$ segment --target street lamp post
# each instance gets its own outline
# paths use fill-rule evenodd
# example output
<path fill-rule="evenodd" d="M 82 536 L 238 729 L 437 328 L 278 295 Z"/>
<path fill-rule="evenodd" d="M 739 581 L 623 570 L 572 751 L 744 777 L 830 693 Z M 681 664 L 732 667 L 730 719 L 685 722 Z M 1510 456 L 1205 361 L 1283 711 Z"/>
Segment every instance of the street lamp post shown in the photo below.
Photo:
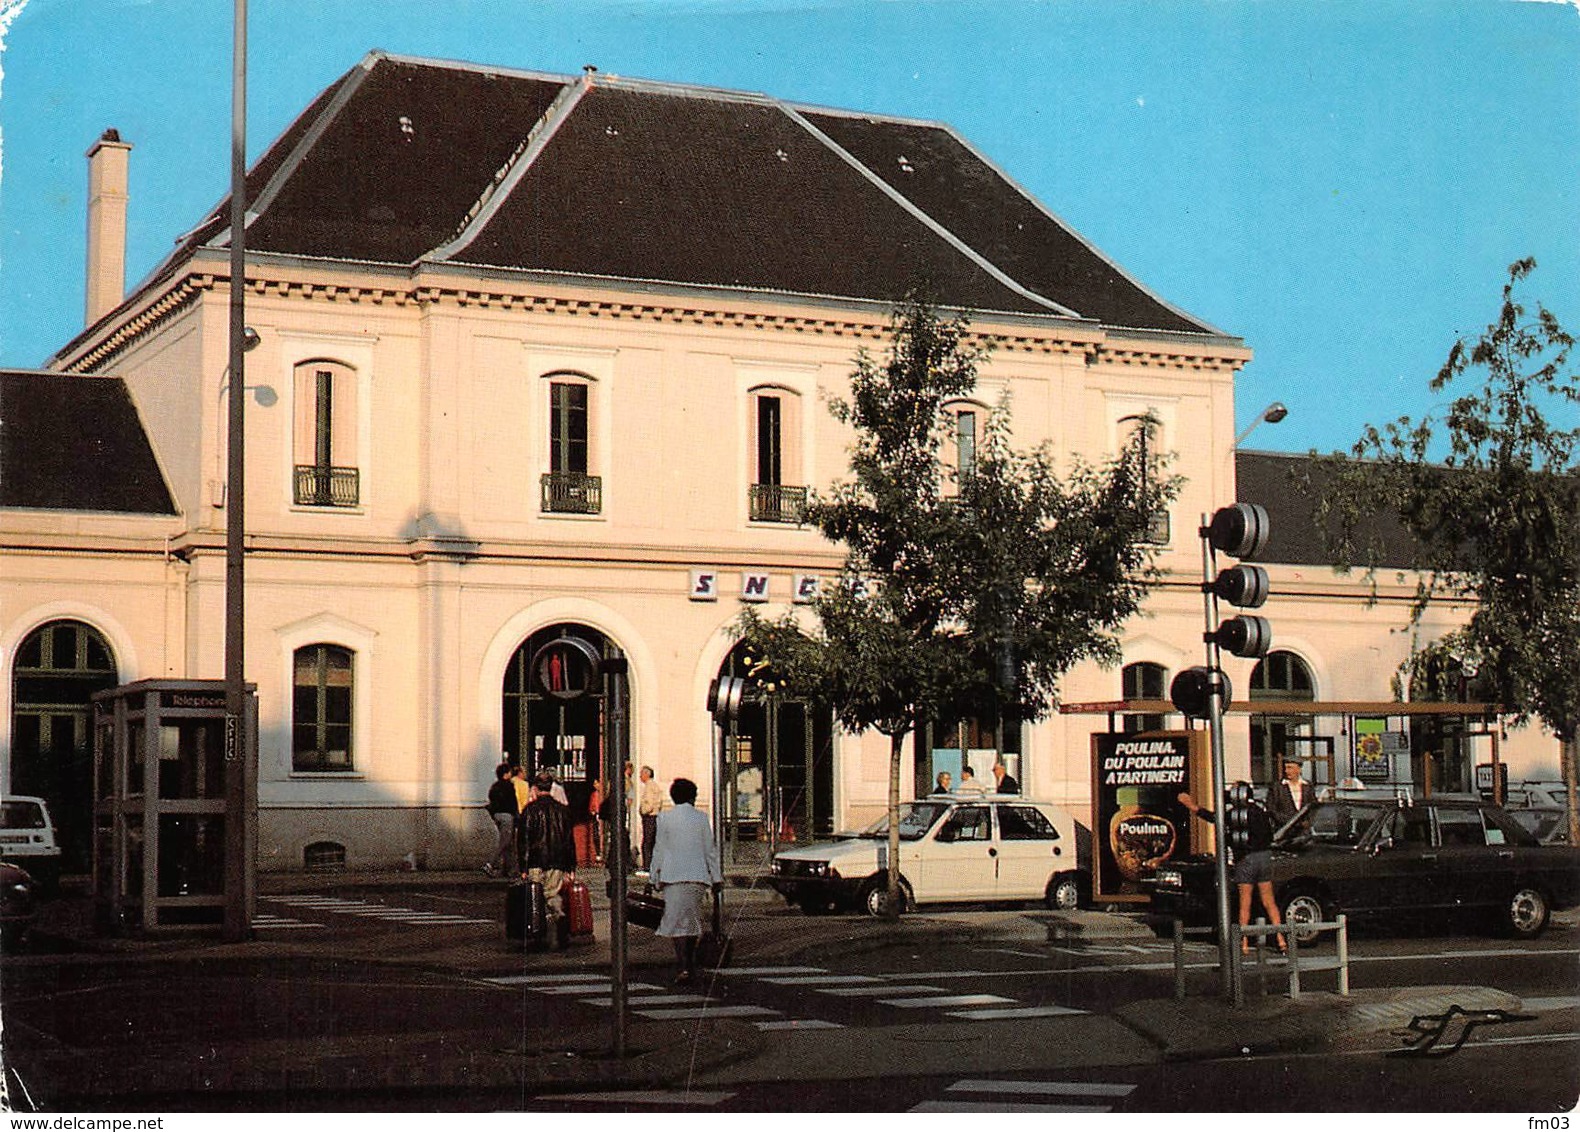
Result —
<path fill-rule="evenodd" d="M 1231 449 L 1238 448 L 1260 424 L 1265 423 L 1277 424 L 1287 417 L 1289 409 L 1281 402 L 1275 401 L 1266 406 L 1249 426 L 1236 436 Z"/>
<path fill-rule="evenodd" d="M 240 941 L 250 937 L 250 894 L 247 890 L 250 813 L 248 791 L 250 750 L 244 668 L 244 536 L 245 528 L 244 395 L 229 396 L 227 422 L 225 625 L 224 654 L 226 795 L 224 939 Z M 229 369 L 232 388 L 245 386 L 245 354 L 248 347 L 244 292 L 246 207 L 246 0 L 234 0 L 230 234 L 229 328 Z"/>

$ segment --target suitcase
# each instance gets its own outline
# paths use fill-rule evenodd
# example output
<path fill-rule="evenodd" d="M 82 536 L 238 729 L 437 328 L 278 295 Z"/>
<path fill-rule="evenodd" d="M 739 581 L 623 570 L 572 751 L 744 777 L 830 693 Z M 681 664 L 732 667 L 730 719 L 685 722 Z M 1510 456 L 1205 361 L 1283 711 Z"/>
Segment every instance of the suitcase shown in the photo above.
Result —
<path fill-rule="evenodd" d="M 569 879 L 562 888 L 561 894 L 570 937 L 573 941 L 590 942 L 594 936 L 594 918 L 590 891 L 584 883 Z"/>
<path fill-rule="evenodd" d="M 626 897 L 626 922 L 652 930 L 656 930 L 662 919 L 664 911 L 664 899 L 650 890 L 641 892 L 628 890 Z"/>
<path fill-rule="evenodd" d="M 523 881 L 509 885 L 507 890 L 505 927 L 507 939 L 518 943 L 524 947 L 542 948 L 548 946 L 549 920 L 548 909 L 541 882 Z"/>

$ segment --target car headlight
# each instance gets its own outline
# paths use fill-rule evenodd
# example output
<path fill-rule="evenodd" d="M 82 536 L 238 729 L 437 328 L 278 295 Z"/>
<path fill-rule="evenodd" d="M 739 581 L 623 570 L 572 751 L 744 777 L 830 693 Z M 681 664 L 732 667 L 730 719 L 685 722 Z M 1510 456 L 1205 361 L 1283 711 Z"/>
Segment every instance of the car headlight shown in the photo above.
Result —
<path fill-rule="evenodd" d="M 1184 875 L 1179 869 L 1171 868 L 1160 868 L 1153 873 L 1152 880 L 1154 885 L 1159 888 L 1184 889 Z"/>

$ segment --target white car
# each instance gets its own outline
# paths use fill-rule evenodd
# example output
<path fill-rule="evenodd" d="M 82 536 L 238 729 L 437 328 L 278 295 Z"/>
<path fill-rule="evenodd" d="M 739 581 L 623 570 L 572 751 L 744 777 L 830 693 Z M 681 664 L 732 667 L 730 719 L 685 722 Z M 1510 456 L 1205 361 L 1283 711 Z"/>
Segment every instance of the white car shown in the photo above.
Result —
<path fill-rule="evenodd" d="M 925 904 L 1040 900 L 1055 909 L 1072 910 L 1090 898 L 1090 878 L 1077 864 L 1076 822 L 1068 812 L 1053 804 L 1028 800 L 1018 795 L 936 795 L 901 805 L 899 818 L 901 910 Z M 885 913 L 887 898 L 888 825 L 886 816 L 854 837 L 784 850 L 774 857 L 769 883 L 791 903 L 812 914 L 857 907 L 875 916 Z"/>
<path fill-rule="evenodd" d="M 61 854 L 46 802 L 40 797 L 12 795 L 0 800 L 0 859 L 21 866 L 36 881 L 46 889 L 52 889 L 59 879 Z"/>

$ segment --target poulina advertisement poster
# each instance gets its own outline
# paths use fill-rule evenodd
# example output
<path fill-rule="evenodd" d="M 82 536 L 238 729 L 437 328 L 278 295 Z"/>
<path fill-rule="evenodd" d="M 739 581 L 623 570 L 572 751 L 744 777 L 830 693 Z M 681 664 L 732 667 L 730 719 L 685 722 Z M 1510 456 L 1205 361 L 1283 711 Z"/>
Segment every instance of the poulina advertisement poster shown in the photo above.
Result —
<path fill-rule="evenodd" d="M 1203 824 L 1200 847 L 1194 842 L 1191 817 L 1178 800 L 1180 792 L 1189 792 L 1202 801 L 1210 792 L 1210 771 L 1204 731 L 1125 734 L 1098 734 L 1093 736 L 1095 894 L 1104 899 L 1145 900 L 1140 880 L 1171 857 L 1206 851 L 1210 844 L 1210 833 Z"/>

